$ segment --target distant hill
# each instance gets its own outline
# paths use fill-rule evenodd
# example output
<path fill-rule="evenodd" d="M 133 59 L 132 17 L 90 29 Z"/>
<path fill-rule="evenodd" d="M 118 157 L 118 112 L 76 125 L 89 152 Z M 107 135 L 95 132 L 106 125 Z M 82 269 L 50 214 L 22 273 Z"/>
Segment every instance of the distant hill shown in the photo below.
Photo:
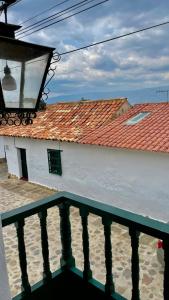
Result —
<path fill-rule="evenodd" d="M 78 101 L 82 99 L 94 99 L 92 100 L 99 99 L 118 98 L 123 97 L 127 97 L 130 103 L 132 104 L 150 102 L 167 102 L 167 93 L 159 93 L 156 91 L 163 90 L 169 90 L 169 86 L 163 86 L 159 87 L 149 88 L 133 90 L 105 92 L 87 92 L 82 94 L 67 95 L 57 96 L 52 98 L 52 96 L 50 99 L 50 93 L 48 103 L 53 103 L 63 101 Z"/>

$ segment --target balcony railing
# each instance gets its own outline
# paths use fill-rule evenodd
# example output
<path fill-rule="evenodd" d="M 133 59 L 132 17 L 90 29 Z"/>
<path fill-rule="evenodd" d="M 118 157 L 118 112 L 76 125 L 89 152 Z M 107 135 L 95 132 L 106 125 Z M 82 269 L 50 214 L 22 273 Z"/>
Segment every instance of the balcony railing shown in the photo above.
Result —
<path fill-rule="evenodd" d="M 127 299 L 117 293 L 116 292 L 113 278 L 112 267 L 111 223 L 115 222 L 128 227 L 131 240 L 131 266 L 132 288 L 132 300 L 140 300 L 139 281 L 139 237 L 140 233 L 144 233 L 164 241 L 164 257 L 165 265 L 164 270 L 163 293 L 163 299 L 169 300 L 169 225 L 126 211 L 66 192 L 59 192 L 52 196 L 11 211 L 2 214 L 2 227 L 15 223 L 18 242 L 18 251 L 21 274 L 21 293 L 13 298 L 13 300 L 22 300 L 63 299 L 73 297 L 73 299 L 87 299 L 87 297 L 94 299 L 109 299 L 124 300 Z M 25 220 L 31 216 L 38 214 L 40 223 L 41 233 L 41 244 L 43 260 L 43 277 L 41 281 L 32 286 L 30 284 L 27 269 L 27 259 L 24 235 L 24 228 Z M 88 216 L 90 213 L 101 217 L 102 221 L 105 243 L 104 249 L 105 253 L 106 281 L 104 286 L 93 278 L 90 263 L 90 249 L 88 225 Z M 48 209 L 58 205 L 60 214 L 60 230 L 62 249 L 62 253 L 60 261 L 61 267 L 56 272 L 52 273 L 50 269 L 49 252 L 47 225 L 47 213 Z M 69 215 L 71 206 L 78 208 L 81 219 L 84 262 L 84 268 L 82 272 L 75 267 L 75 260 L 72 254 L 71 239 L 71 225 Z"/>

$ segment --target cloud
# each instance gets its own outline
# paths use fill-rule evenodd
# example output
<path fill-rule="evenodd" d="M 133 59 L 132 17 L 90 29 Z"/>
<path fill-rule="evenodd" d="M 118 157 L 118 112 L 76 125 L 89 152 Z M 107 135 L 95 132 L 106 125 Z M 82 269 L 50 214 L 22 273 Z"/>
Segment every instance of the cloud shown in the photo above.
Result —
<path fill-rule="evenodd" d="M 103 92 L 108 90 L 117 91 L 148 87 L 153 87 L 168 84 L 169 75 L 169 52 L 168 25 L 164 26 L 107 43 L 85 50 L 63 56 L 61 60 L 57 65 L 55 80 L 52 81 L 51 86 L 56 96 L 63 93 L 71 95 L 76 92 L 85 93 L 86 89 L 89 91 Z M 134 1 L 128 0 L 113 0 L 79 15 L 73 17 L 54 26 L 25 38 L 28 41 L 46 45 L 54 46 L 60 53 L 74 49 L 92 43 L 120 35 L 148 26 L 149 26 L 169 20 L 166 14 L 169 8 L 169 4 L 168 0 L 138 0 Z M 10 13 L 10 18 L 14 23 L 17 19 L 20 21 L 26 19 L 25 12 L 29 12 L 30 17 L 38 12 L 40 6 L 42 10 L 46 8 L 46 1 L 42 1 L 25 0 L 22 4 L 14 6 Z M 73 2 L 65 4 L 65 8 L 71 5 L 78 2 L 74 0 Z M 53 5 L 51 0 L 47 6 Z M 61 6 L 58 10 L 63 9 Z"/>

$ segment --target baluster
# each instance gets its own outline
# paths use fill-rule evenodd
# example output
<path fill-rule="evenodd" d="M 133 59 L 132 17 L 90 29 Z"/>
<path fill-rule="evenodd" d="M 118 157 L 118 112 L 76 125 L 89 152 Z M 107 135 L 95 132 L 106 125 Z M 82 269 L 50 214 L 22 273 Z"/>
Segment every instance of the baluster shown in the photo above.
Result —
<path fill-rule="evenodd" d="M 105 292 L 107 296 L 110 296 L 114 291 L 115 293 L 115 286 L 113 281 L 112 266 L 112 253 L 111 236 L 111 229 L 112 219 L 107 216 L 102 218 L 102 223 L 104 226 L 105 245 L 105 257 L 106 275 Z"/>
<path fill-rule="evenodd" d="M 43 278 L 44 282 L 46 282 L 52 278 L 51 271 L 50 272 L 49 254 L 48 240 L 47 225 L 47 212 L 45 209 L 38 214 L 40 220 L 41 234 L 42 253 L 43 259 Z"/>
<path fill-rule="evenodd" d="M 139 245 L 139 238 L 140 232 L 136 231 L 135 229 L 130 227 L 129 229 L 129 233 L 131 237 L 131 245 L 132 251 L 131 262 L 132 280 L 132 296 L 131 300 L 138 300 L 140 299 L 139 282 L 139 251 L 138 253 Z"/>
<path fill-rule="evenodd" d="M 17 235 L 18 241 L 18 246 L 19 258 L 21 273 L 21 287 L 22 295 L 23 297 L 28 295 L 31 293 L 31 289 L 28 278 L 27 269 L 27 263 L 25 246 L 24 235 L 24 227 L 25 223 L 24 220 L 22 220 L 15 223 Z"/>
<path fill-rule="evenodd" d="M 89 212 L 85 209 L 81 208 L 83 209 L 80 209 L 80 213 L 82 225 L 82 236 L 83 248 L 84 260 L 84 264 L 83 279 L 87 281 L 92 278 L 92 272 L 90 268 L 89 248 L 89 242 L 88 225 L 88 218 Z"/>
<path fill-rule="evenodd" d="M 60 232 L 61 236 L 62 252 L 61 261 L 60 259 L 61 267 L 64 268 L 70 268 L 75 266 L 75 260 L 72 254 L 71 241 L 71 228 L 69 214 L 70 214 L 69 205 L 67 202 L 63 202 L 63 203 L 59 205 L 60 219 Z"/>
<path fill-rule="evenodd" d="M 169 298 L 169 239 L 167 239 L 163 241 L 164 249 L 164 260 L 165 264 L 164 271 L 164 290 L 163 294 L 164 296 L 164 300 L 168 300 Z"/>

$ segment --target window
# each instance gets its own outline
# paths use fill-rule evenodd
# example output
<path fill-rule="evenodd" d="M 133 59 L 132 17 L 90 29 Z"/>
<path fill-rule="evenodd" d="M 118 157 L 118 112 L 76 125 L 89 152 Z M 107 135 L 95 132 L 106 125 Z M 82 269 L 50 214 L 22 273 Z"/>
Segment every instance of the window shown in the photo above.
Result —
<path fill-rule="evenodd" d="M 61 157 L 61 150 L 59 150 L 47 149 L 48 156 L 49 172 L 49 173 L 56 174 L 61 176 L 62 174 Z"/>
<path fill-rule="evenodd" d="M 139 122 L 151 113 L 148 112 L 142 112 L 138 114 L 130 119 L 125 123 L 128 125 L 133 125 Z"/>

